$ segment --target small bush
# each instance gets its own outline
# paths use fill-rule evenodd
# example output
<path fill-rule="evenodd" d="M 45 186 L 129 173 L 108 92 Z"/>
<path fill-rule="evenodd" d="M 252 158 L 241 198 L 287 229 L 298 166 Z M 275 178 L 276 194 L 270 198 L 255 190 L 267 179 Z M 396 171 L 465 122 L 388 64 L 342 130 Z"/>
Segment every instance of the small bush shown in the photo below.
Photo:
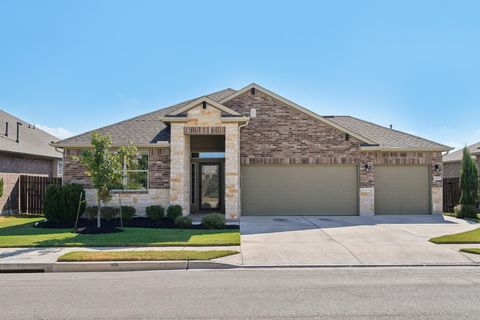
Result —
<path fill-rule="evenodd" d="M 168 217 L 171 221 L 175 221 L 176 218 L 180 216 L 182 216 L 182 207 L 179 205 L 170 205 L 167 210 L 167 219 Z"/>
<path fill-rule="evenodd" d="M 177 226 L 180 228 L 190 228 L 192 225 L 192 220 L 191 218 L 187 216 L 183 217 L 184 216 L 178 216 L 175 220 L 174 222 L 176 226 Z"/>
<path fill-rule="evenodd" d="M 128 221 L 132 220 L 135 215 L 136 211 L 136 210 L 134 207 L 130 206 L 122 206 L 121 209 L 122 214 L 122 218 L 123 220 Z"/>
<path fill-rule="evenodd" d="M 474 207 L 476 206 L 464 205 L 460 204 L 454 207 L 454 211 L 458 219 L 459 218 L 477 218 L 477 209 Z"/>
<path fill-rule="evenodd" d="M 113 219 L 114 218 L 119 217 L 119 211 L 120 213 L 119 207 L 116 207 L 106 206 L 101 208 L 101 218 L 108 221 Z M 91 206 L 93 207 L 88 207 L 86 210 L 87 219 L 88 219 L 92 220 L 96 218 L 97 214 L 98 208 L 97 206 Z"/>
<path fill-rule="evenodd" d="M 4 182 L 3 178 L 0 178 L 0 197 L 2 197 L 4 192 Z"/>
<path fill-rule="evenodd" d="M 153 220 L 159 220 L 163 218 L 164 216 L 165 210 L 163 206 L 159 205 L 151 205 L 153 206 L 148 206 L 146 209 L 146 213 L 147 217 Z"/>
<path fill-rule="evenodd" d="M 224 228 L 225 224 L 225 219 L 224 215 L 217 213 L 213 213 L 207 215 L 202 218 L 202 224 L 208 228 L 211 229 L 220 229 Z"/>
<path fill-rule="evenodd" d="M 57 224 L 73 224 L 76 218 L 81 192 L 82 194 L 82 200 L 80 208 L 80 216 L 85 209 L 85 193 L 83 187 L 78 184 L 66 184 L 62 186 L 58 185 L 49 185 L 46 190 L 43 201 L 44 207 L 44 213 L 47 220 Z"/>

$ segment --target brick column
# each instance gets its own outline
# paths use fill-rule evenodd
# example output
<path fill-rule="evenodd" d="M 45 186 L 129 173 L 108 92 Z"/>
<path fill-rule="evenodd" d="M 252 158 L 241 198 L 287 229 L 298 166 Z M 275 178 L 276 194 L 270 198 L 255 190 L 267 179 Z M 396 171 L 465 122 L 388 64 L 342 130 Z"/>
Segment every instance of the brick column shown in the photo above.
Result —
<path fill-rule="evenodd" d="M 375 201 L 374 178 L 374 170 L 375 170 L 373 158 L 366 154 L 361 156 L 359 166 L 360 183 L 359 194 L 359 216 L 375 216 Z M 364 166 L 368 163 L 368 169 Z"/>
<path fill-rule="evenodd" d="M 227 220 L 238 219 L 241 211 L 240 202 L 240 150 L 239 129 L 238 124 L 225 124 L 226 129 L 225 134 L 225 216 Z"/>
<path fill-rule="evenodd" d="M 184 217 L 190 213 L 190 142 L 190 136 L 184 134 L 184 123 L 171 123 L 171 137 L 170 156 L 171 160 L 170 177 L 170 204 L 177 204 L 182 206 Z"/>

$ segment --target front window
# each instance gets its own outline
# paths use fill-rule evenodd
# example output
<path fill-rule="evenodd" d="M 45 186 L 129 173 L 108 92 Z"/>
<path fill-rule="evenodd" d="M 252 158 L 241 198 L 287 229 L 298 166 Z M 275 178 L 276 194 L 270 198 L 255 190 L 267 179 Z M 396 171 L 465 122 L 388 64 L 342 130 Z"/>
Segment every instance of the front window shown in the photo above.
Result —
<path fill-rule="evenodd" d="M 127 166 L 126 160 L 123 164 L 122 175 L 122 179 L 115 185 L 113 189 L 122 190 L 147 190 L 149 186 L 148 175 L 148 154 L 142 154 L 137 155 L 137 161 Z"/>

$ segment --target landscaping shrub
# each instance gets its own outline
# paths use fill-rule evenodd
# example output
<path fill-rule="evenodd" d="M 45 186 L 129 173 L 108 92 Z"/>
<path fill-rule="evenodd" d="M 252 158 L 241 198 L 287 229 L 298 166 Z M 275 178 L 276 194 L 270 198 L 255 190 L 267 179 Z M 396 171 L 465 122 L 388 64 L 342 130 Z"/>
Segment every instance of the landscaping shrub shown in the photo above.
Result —
<path fill-rule="evenodd" d="M 175 225 L 179 227 L 180 228 L 190 228 L 192 225 L 192 220 L 191 218 L 187 216 L 183 217 L 184 216 L 177 216 L 179 217 L 175 218 Z"/>
<path fill-rule="evenodd" d="M 207 215 L 202 218 L 202 224 L 210 229 L 220 229 L 224 228 L 225 224 L 225 219 L 224 215 L 217 213 L 213 213 Z"/>
<path fill-rule="evenodd" d="M 118 207 L 105 206 L 101 208 L 101 219 L 107 220 L 108 221 L 113 219 L 114 218 L 119 217 L 119 211 L 120 213 L 119 207 Z M 86 210 L 87 219 L 88 219 L 92 220 L 96 218 L 97 214 L 98 208 L 97 206 L 91 206 L 93 207 L 88 207 Z"/>
<path fill-rule="evenodd" d="M 82 202 L 80 208 L 80 214 L 82 214 L 85 209 L 85 193 L 83 187 L 77 184 L 66 184 L 62 186 L 58 185 L 50 185 L 47 187 L 43 201 L 44 207 L 44 214 L 48 221 L 57 224 L 74 224 L 77 214 L 78 206 L 80 198 L 80 193 L 82 193 Z"/>
<path fill-rule="evenodd" d="M 0 197 L 2 197 L 4 192 L 4 182 L 3 178 L 0 178 Z"/>
<path fill-rule="evenodd" d="M 146 213 L 147 217 L 153 220 L 157 220 L 156 221 L 161 219 L 164 217 L 165 211 L 164 207 L 160 205 L 153 205 L 146 207 Z"/>
<path fill-rule="evenodd" d="M 477 209 L 474 207 L 476 206 L 458 204 L 460 205 L 458 205 L 454 207 L 454 211 L 456 215 L 457 218 L 477 218 Z"/>
<path fill-rule="evenodd" d="M 85 199 L 85 191 L 83 187 L 79 184 L 64 184 L 62 187 L 63 197 L 65 204 L 65 210 L 70 213 L 74 216 L 72 221 L 74 221 L 76 218 L 80 197 L 80 193 L 82 193 L 82 201 L 80 205 L 80 216 L 84 211 L 86 206 Z"/>
<path fill-rule="evenodd" d="M 136 210 L 134 207 L 130 206 L 122 206 L 121 205 L 122 219 L 126 221 L 132 220 L 135 215 L 136 211 Z"/>
<path fill-rule="evenodd" d="M 182 207 L 179 205 L 170 205 L 167 209 L 167 219 L 168 217 L 171 221 L 175 221 L 176 218 L 180 216 L 182 216 Z"/>

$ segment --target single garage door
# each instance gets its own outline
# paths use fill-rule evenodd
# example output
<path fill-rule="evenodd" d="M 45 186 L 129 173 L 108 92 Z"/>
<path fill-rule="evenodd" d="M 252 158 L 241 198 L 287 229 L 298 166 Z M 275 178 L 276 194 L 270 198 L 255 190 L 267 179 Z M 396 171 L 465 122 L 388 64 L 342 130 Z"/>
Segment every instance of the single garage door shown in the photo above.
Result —
<path fill-rule="evenodd" d="M 358 177 L 357 166 L 341 165 L 244 165 L 241 170 L 242 215 L 358 215 Z"/>
<path fill-rule="evenodd" d="M 430 214 L 430 178 L 429 167 L 425 166 L 375 166 L 375 213 L 380 215 L 395 214 L 399 215 L 404 214 Z"/>

